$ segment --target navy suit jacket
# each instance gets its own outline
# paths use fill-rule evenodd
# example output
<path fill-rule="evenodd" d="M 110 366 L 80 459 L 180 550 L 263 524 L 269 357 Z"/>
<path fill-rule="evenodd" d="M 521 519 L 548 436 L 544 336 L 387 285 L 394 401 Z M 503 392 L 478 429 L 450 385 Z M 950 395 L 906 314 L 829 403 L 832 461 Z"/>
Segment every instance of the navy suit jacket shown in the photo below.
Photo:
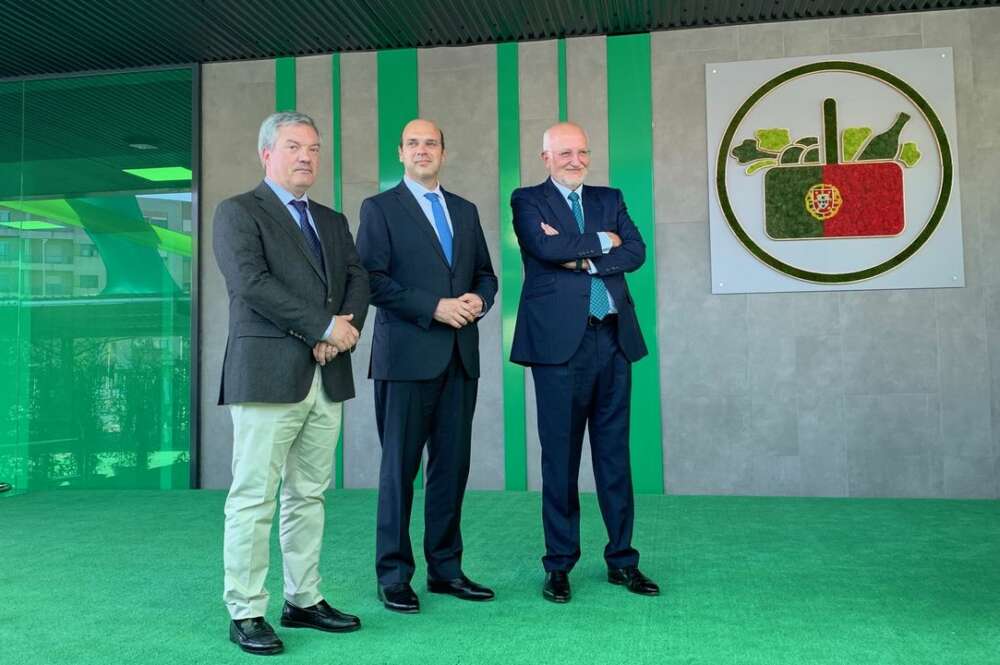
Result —
<path fill-rule="evenodd" d="M 569 206 L 550 179 L 539 185 L 515 190 L 511 198 L 514 226 L 520 247 L 524 269 L 524 282 L 519 305 L 510 361 L 524 365 L 567 363 L 579 346 L 586 328 L 589 309 L 591 275 L 585 271 L 574 271 L 562 267 L 562 263 L 584 258 L 589 260 L 603 279 L 618 311 L 618 342 L 627 359 L 633 363 L 647 354 L 624 273 L 638 269 L 645 261 L 645 245 L 638 230 L 628 215 L 621 191 L 617 189 L 584 185 L 583 202 L 585 229 L 581 234 Z M 622 244 L 603 255 L 599 235 L 600 230 L 614 232 L 622 238 Z M 559 235 L 549 236 L 541 230 L 542 221 L 557 229 Z"/>
<path fill-rule="evenodd" d="M 466 373 L 471 379 L 480 377 L 477 321 L 458 330 L 434 320 L 433 315 L 440 299 L 456 297 L 468 292 L 480 295 L 487 310 L 492 305 L 498 286 L 475 204 L 442 189 L 453 228 L 453 260 L 450 268 L 434 230 L 407 186 L 402 182 L 395 187 L 365 200 L 361 208 L 357 244 L 362 263 L 369 272 L 372 304 L 378 307 L 374 327 L 369 377 L 380 380 L 427 380 L 439 376 L 447 367 L 456 344 Z"/>

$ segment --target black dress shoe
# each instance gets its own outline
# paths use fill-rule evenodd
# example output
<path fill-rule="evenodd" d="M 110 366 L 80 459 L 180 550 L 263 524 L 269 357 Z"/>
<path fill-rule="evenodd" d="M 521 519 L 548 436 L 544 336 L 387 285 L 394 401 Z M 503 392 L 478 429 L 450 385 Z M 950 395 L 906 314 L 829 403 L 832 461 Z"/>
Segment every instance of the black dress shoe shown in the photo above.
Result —
<path fill-rule="evenodd" d="M 571 590 L 567 571 L 548 571 L 546 575 L 543 587 L 543 597 L 551 602 L 560 603 L 567 603 L 571 598 Z"/>
<path fill-rule="evenodd" d="M 608 581 L 613 584 L 625 586 L 628 590 L 639 595 L 656 596 L 660 594 L 660 590 L 657 584 L 644 575 L 638 568 L 634 566 L 618 569 L 608 568 Z"/>
<path fill-rule="evenodd" d="M 399 583 L 385 586 L 379 585 L 378 590 L 378 597 L 383 603 L 386 608 L 393 611 L 404 613 L 419 613 L 419 598 L 408 583 Z"/>
<path fill-rule="evenodd" d="M 493 591 L 468 579 L 465 575 L 461 574 L 458 578 L 447 580 L 436 580 L 428 579 L 427 583 L 428 589 L 431 593 L 451 595 L 464 600 L 477 601 L 485 601 L 493 599 L 495 595 Z"/>
<path fill-rule="evenodd" d="M 245 619 L 233 620 L 230 625 L 229 633 L 231 641 L 235 643 L 244 651 L 251 654 L 268 655 L 276 654 L 283 651 L 283 643 L 277 636 L 271 626 L 261 617 L 254 617 Z"/>
<path fill-rule="evenodd" d="M 324 600 L 320 600 L 317 604 L 307 608 L 299 608 L 286 601 L 283 608 L 280 622 L 282 626 L 296 628 L 300 627 L 311 628 L 328 632 L 349 632 L 357 630 L 362 626 L 359 617 L 344 613 L 332 607 Z"/>

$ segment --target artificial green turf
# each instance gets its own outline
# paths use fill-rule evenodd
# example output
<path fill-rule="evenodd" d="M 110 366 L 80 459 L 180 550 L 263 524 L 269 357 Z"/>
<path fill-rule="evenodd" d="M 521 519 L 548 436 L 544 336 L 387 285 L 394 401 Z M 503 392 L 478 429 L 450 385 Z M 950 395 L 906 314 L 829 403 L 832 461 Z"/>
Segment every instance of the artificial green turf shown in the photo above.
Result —
<path fill-rule="evenodd" d="M 362 631 L 340 635 L 277 628 L 287 647 L 280 661 L 325 665 L 337 663 L 462 664 L 624 663 L 865 665 L 883 663 L 1000 664 L 1000 503 L 993 501 L 857 500 L 638 496 L 635 545 L 642 551 L 642 569 L 666 587 L 661 598 L 638 597 L 605 583 L 601 553 L 605 539 L 594 496 L 583 496 L 583 558 L 571 576 L 575 598 L 565 606 L 542 600 L 540 501 L 538 493 L 471 492 L 464 503 L 465 568 L 470 577 L 496 588 L 496 601 L 478 604 L 425 593 L 421 563 L 414 581 L 424 609 L 418 616 L 389 613 L 376 600 L 373 568 L 375 493 L 348 489 L 329 493 L 322 568 L 326 598 L 336 607 L 362 616 Z M 8 665 L 146 663 L 249 663 L 261 658 L 243 654 L 227 640 L 227 616 L 221 600 L 221 542 L 224 493 L 215 491 L 71 491 L 34 493 L 0 499 L 0 661 Z M 272 545 L 269 618 L 276 627 L 281 603 L 280 558 L 275 540 Z M 413 531 L 418 552 L 422 526 L 419 494 Z"/>

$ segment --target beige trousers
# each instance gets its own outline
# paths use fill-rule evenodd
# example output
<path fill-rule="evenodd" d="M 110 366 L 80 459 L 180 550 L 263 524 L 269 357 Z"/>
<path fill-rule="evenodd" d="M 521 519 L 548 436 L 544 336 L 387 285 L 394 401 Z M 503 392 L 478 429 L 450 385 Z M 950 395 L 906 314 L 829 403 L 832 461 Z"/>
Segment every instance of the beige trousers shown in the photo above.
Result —
<path fill-rule="evenodd" d="M 319 563 L 324 523 L 324 492 L 330 484 L 335 449 L 342 422 L 342 402 L 331 402 L 322 388 L 319 366 L 305 401 L 291 404 L 247 403 L 230 406 L 234 429 L 234 443 L 232 469 L 233 480 L 225 506 L 224 561 L 224 600 L 231 617 L 239 619 L 265 616 L 268 594 L 265 585 L 269 562 L 269 540 L 279 482 L 281 486 L 279 532 L 284 574 L 284 598 L 295 606 L 308 607 L 321 601 Z"/>

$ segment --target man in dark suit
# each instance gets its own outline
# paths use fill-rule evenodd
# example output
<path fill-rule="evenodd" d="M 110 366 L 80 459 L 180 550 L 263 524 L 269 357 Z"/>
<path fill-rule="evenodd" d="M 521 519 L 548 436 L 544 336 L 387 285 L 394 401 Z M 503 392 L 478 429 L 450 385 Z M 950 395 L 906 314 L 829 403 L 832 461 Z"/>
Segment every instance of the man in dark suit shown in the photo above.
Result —
<path fill-rule="evenodd" d="M 514 190 L 511 201 L 515 231 L 521 248 L 525 277 L 512 344 L 511 361 L 531 367 L 535 387 L 539 438 L 542 450 L 543 520 L 546 548 L 543 564 L 546 574 L 542 596 L 554 602 L 569 602 L 571 595 L 568 574 L 580 557 L 578 479 L 584 429 L 589 431 L 598 500 L 610 540 L 604 551 L 609 581 L 642 595 L 657 595 L 660 589 L 637 569 L 639 554 L 631 545 L 634 507 L 629 455 L 629 423 L 631 364 L 647 354 L 624 273 L 638 269 L 645 260 L 645 245 L 626 209 L 620 190 L 583 184 L 591 160 L 587 136 L 579 126 L 561 122 L 544 132 L 542 158 L 550 177 L 540 185 Z"/>
<path fill-rule="evenodd" d="M 342 402 L 354 396 L 350 357 L 368 308 L 369 284 L 344 216 L 306 197 L 319 169 L 320 138 L 312 119 L 300 113 L 280 113 L 269 116 L 261 125 L 258 146 L 266 178 L 253 190 L 221 202 L 214 219 L 214 251 L 230 297 L 229 331 L 219 403 L 230 405 L 234 428 L 233 481 L 226 503 L 224 549 L 225 601 L 231 617 L 230 639 L 249 653 L 268 654 L 280 652 L 284 646 L 264 617 L 269 597 L 264 586 L 268 568 L 268 546 L 277 489 L 281 482 L 280 538 L 284 571 L 284 605 L 280 622 L 287 627 L 309 627 L 334 633 L 359 629 L 359 619 L 330 607 L 320 594 L 319 560 L 324 521 L 324 492 L 330 483 L 334 451 L 342 420 Z"/>
<path fill-rule="evenodd" d="M 378 308 L 373 335 L 370 375 L 375 381 L 375 410 L 382 450 L 377 521 L 376 566 L 379 598 L 389 610 L 411 613 L 419 611 L 419 600 L 410 584 L 415 565 L 409 534 L 413 487 L 425 442 L 427 447 L 424 550 L 427 563 L 428 590 L 470 600 L 490 600 L 494 592 L 469 580 L 462 571 L 461 507 L 469 471 L 472 423 L 480 371 L 477 322 L 492 304 L 498 287 L 475 204 L 442 189 L 437 178 L 445 156 L 443 133 L 432 122 L 416 119 L 405 125 L 398 152 L 405 171 L 404 180 L 394 188 L 363 201 L 357 246 L 371 281 L 372 303 Z"/>

